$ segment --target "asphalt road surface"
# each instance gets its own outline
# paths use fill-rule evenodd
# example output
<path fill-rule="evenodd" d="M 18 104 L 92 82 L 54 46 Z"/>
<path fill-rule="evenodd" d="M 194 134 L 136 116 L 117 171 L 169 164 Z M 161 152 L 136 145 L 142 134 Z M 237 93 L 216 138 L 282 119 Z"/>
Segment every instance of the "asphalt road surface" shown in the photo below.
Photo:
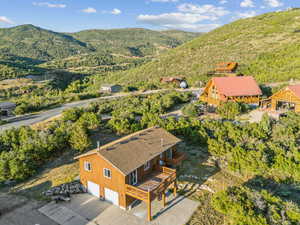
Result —
<path fill-rule="evenodd" d="M 15 128 L 23 126 L 29 126 L 46 120 L 59 115 L 65 110 L 68 109 L 75 107 L 84 107 L 88 106 L 91 102 L 95 102 L 99 100 L 108 99 L 114 99 L 122 97 L 124 97 L 132 95 L 142 95 L 156 93 L 164 91 L 166 91 L 166 89 L 162 89 L 158 90 L 153 90 L 144 92 L 128 93 L 120 93 L 115 95 L 102 97 L 91 99 L 74 102 L 65 104 L 59 107 L 49 110 L 38 113 L 25 115 L 13 118 L 8 121 L 11 121 L 7 124 L 0 126 L 0 132 L 3 132 L 5 130 L 15 127 Z M 196 91 L 200 89 L 198 89 L 178 89 L 178 91 Z"/>

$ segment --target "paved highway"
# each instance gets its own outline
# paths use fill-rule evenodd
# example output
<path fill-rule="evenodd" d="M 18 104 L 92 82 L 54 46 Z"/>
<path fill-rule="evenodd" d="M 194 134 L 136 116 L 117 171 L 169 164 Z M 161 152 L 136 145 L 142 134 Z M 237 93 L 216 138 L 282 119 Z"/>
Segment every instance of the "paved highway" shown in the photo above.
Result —
<path fill-rule="evenodd" d="M 11 121 L 7 124 L 0 126 L 0 132 L 4 132 L 3 131 L 14 127 L 16 128 L 22 126 L 29 126 L 46 120 L 59 115 L 65 110 L 68 109 L 75 107 L 84 107 L 88 106 L 91 102 L 95 102 L 99 100 L 108 99 L 114 99 L 128 96 L 133 95 L 143 95 L 156 93 L 166 91 L 166 89 L 162 89 L 158 90 L 153 90 L 144 92 L 124 93 L 114 94 L 116 95 L 102 97 L 91 99 L 79 101 L 65 104 L 59 107 L 49 110 L 38 113 L 25 115 L 13 118 L 8 121 Z M 200 89 L 198 89 L 178 89 L 178 91 L 196 91 Z"/>

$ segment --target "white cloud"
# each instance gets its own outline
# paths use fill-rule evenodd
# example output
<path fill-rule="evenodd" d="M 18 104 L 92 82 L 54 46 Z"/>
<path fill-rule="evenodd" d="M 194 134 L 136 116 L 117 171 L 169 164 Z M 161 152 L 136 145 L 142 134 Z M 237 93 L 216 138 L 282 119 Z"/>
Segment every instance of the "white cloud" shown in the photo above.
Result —
<path fill-rule="evenodd" d="M 241 7 L 255 7 L 254 4 L 255 3 L 251 0 L 243 0 L 240 4 Z"/>
<path fill-rule="evenodd" d="M 146 23 L 152 25 L 156 25 L 161 26 L 159 25 L 167 26 L 165 25 L 188 24 L 195 24 L 204 20 L 206 20 L 210 19 L 210 17 L 202 15 L 196 14 L 188 14 L 180 13 L 176 12 L 178 13 L 168 13 L 157 15 L 139 15 L 137 18 L 138 21 Z"/>
<path fill-rule="evenodd" d="M 164 2 L 162 3 L 171 2 L 177 2 L 180 0 L 149 0 L 152 2 Z"/>
<path fill-rule="evenodd" d="M 14 24 L 14 22 L 8 18 L 4 16 L 0 16 L 0 22 L 8 24 Z"/>
<path fill-rule="evenodd" d="M 32 4 L 35 6 L 45 7 L 52 8 L 66 8 L 66 5 L 64 4 L 57 4 L 46 2 L 33 2 Z"/>
<path fill-rule="evenodd" d="M 213 5 L 206 4 L 201 6 L 187 3 L 183 4 L 182 4 L 177 7 L 180 12 L 197 14 L 209 16 L 214 19 L 217 17 L 220 17 L 230 13 L 222 7 L 217 7 Z"/>
<path fill-rule="evenodd" d="M 116 15 L 118 15 L 122 13 L 123 12 L 119 9 L 116 8 L 112 10 L 111 13 L 111 14 Z"/>
<path fill-rule="evenodd" d="M 220 0 L 219 3 L 221 4 L 225 4 L 229 2 L 226 0 Z"/>
<path fill-rule="evenodd" d="M 237 15 L 238 18 L 248 18 L 253 17 L 257 15 L 256 11 L 249 11 L 245 12 L 238 12 Z"/>
<path fill-rule="evenodd" d="M 98 11 L 94 8 L 90 7 L 87 8 L 82 10 L 82 12 L 87 13 L 95 13 Z"/>
<path fill-rule="evenodd" d="M 264 0 L 267 5 L 274 8 L 283 6 L 283 3 L 279 0 Z"/>
<path fill-rule="evenodd" d="M 217 23 L 211 21 L 215 21 L 226 15 L 231 13 L 222 7 L 218 7 L 213 5 L 208 4 L 204 5 L 200 5 L 185 3 L 177 6 L 177 12 L 173 12 L 154 15 L 150 15 L 146 14 L 144 15 L 140 15 L 137 17 L 137 21 L 154 26 L 157 26 L 172 29 L 181 29 L 190 31 L 205 32 L 214 29 L 221 25 Z"/>

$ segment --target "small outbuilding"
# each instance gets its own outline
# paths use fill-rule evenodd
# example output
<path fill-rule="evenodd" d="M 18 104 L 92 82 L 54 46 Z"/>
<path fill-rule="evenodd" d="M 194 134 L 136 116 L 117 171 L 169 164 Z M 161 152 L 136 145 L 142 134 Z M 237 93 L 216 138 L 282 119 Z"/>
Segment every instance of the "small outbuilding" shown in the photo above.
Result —
<path fill-rule="evenodd" d="M 122 89 L 123 88 L 119 85 L 111 84 L 105 84 L 103 85 L 102 85 L 100 90 L 101 92 L 110 93 L 116 93 L 121 91 Z"/>
<path fill-rule="evenodd" d="M 10 102 L 0 102 L 0 116 L 8 116 L 13 115 L 13 111 L 14 111 L 16 107 L 16 103 Z"/>
<path fill-rule="evenodd" d="M 210 105 L 214 105 L 217 106 L 224 102 L 230 101 L 247 103 L 248 104 L 259 104 L 262 92 L 255 80 L 252 76 L 237 76 L 235 77 L 214 77 L 209 81 L 200 97 L 200 100 L 206 102 Z"/>
<path fill-rule="evenodd" d="M 297 85 L 292 85 L 285 87 L 287 88 L 282 89 L 270 97 L 271 105 L 271 110 L 274 111 L 294 111 L 299 113 L 300 111 L 300 86 L 299 84 Z"/>

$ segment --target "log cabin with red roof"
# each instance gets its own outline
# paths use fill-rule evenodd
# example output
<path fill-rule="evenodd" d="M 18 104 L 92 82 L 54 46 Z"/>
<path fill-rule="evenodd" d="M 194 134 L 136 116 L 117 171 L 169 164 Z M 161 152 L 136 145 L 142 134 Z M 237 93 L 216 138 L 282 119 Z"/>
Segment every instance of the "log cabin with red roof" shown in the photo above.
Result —
<path fill-rule="evenodd" d="M 239 102 L 250 104 L 259 104 L 262 92 L 255 80 L 252 76 L 237 76 L 233 77 L 214 77 L 209 81 L 200 97 L 200 100 L 206 102 L 210 105 L 219 106 L 221 103 L 230 101 Z"/>
<path fill-rule="evenodd" d="M 88 192 L 95 196 L 106 200 L 126 210 L 131 208 L 136 200 L 144 201 L 147 205 L 148 209 L 148 220 L 152 220 L 151 211 L 151 202 L 155 199 L 160 197 L 165 207 L 165 194 L 167 189 L 171 187 L 174 189 L 174 195 L 176 195 L 177 186 L 175 166 L 179 165 L 186 156 L 185 154 L 176 150 L 176 145 L 182 141 L 160 127 L 153 127 L 132 134 L 76 157 L 79 161 L 81 183 L 87 188 Z"/>
<path fill-rule="evenodd" d="M 300 113 L 300 84 L 296 85 L 291 85 L 284 88 L 274 94 L 268 99 L 270 103 L 271 110 L 274 111 L 294 111 L 298 113 Z"/>

